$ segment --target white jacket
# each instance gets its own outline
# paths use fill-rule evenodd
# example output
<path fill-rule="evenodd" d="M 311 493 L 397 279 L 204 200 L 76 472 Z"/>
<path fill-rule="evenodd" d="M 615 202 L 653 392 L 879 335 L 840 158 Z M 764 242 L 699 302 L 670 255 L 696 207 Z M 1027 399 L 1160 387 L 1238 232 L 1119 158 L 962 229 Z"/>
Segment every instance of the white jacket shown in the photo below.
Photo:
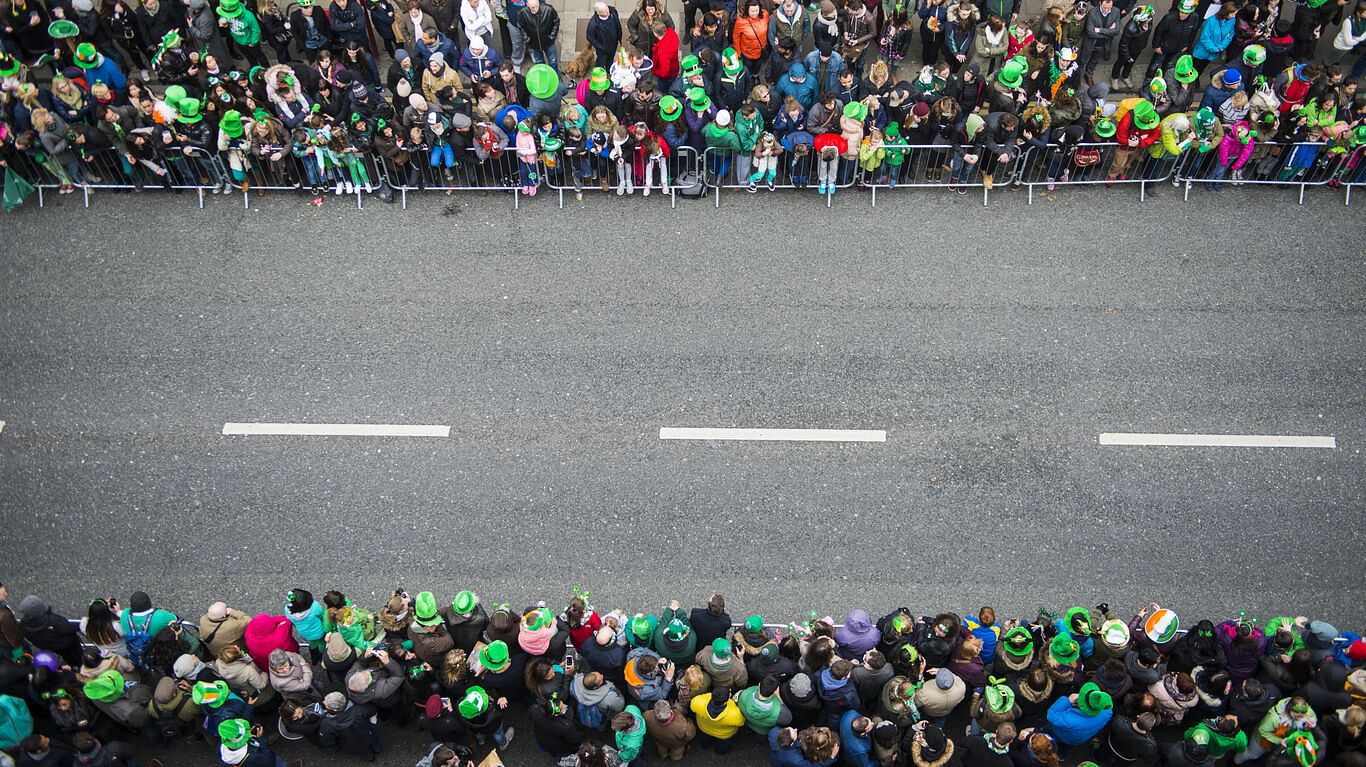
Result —
<path fill-rule="evenodd" d="M 1339 31 L 1333 42 L 1334 49 L 1342 51 L 1350 51 L 1366 40 L 1366 23 L 1361 24 L 1360 34 L 1354 35 L 1352 27 L 1355 20 L 1355 14 L 1345 19 Z"/>
<path fill-rule="evenodd" d="M 492 45 L 494 32 L 493 23 L 493 11 L 489 0 L 481 0 L 477 8 L 472 7 L 468 0 L 462 0 L 460 7 L 460 13 L 465 29 L 466 34 L 471 36 L 476 35 L 483 37 L 486 45 Z"/>

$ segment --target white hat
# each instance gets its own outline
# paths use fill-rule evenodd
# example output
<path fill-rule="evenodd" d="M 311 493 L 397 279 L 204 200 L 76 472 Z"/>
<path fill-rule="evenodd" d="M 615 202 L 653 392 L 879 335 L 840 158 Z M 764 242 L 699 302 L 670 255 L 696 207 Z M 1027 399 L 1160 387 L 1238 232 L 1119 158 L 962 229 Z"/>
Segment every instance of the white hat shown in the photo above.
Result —
<path fill-rule="evenodd" d="M 731 113 L 727 109 L 722 109 L 716 114 L 715 121 L 719 126 L 727 126 L 731 124 Z"/>
<path fill-rule="evenodd" d="M 484 49 L 486 48 L 483 38 L 477 34 L 469 37 L 469 46 L 471 50 Z"/>

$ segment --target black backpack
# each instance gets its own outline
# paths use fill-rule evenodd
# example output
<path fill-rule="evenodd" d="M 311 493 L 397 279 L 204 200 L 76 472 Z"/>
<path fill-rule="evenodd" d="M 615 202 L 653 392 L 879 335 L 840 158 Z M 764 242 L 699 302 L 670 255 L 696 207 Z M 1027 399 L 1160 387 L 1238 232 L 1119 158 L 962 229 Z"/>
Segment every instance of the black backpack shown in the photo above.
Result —
<path fill-rule="evenodd" d="M 185 723 L 178 717 L 181 711 L 190 699 L 189 695 L 182 694 L 174 708 L 164 711 L 159 703 L 153 702 L 152 706 L 156 717 L 153 723 L 156 733 L 163 742 L 168 743 L 175 741 L 183 734 Z"/>

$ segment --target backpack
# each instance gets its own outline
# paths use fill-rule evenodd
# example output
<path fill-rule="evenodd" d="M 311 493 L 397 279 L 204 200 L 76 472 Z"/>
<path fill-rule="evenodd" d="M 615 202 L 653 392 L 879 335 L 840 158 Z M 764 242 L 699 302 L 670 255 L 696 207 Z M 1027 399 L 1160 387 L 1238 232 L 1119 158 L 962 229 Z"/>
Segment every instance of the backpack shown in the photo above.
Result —
<path fill-rule="evenodd" d="M 686 171 L 679 174 L 676 180 L 676 185 L 679 195 L 687 199 L 699 199 L 705 197 L 708 191 L 699 174 L 693 171 Z"/>
<path fill-rule="evenodd" d="M 145 654 L 151 643 L 152 637 L 149 631 L 156 610 L 146 614 L 143 625 L 138 625 L 138 616 L 129 613 L 127 617 L 127 627 L 125 633 L 125 641 L 129 655 L 129 660 L 140 668 L 146 668 L 148 659 Z"/>
<path fill-rule="evenodd" d="M 159 703 L 153 702 L 152 706 L 156 717 L 153 724 L 156 733 L 164 743 L 169 743 L 179 738 L 183 732 L 183 724 L 179 717 L 181 711 L 190 699 L 188 695 L 181 695 L 176 705 L 168 711 L 162 709 Z"/>
<path fill-rule="evenodd" d="M 604 726 L 605 720 L 602 713 L 597 707 L 578 703 L 576 706 L 576 715 L 581 724 L 592 729 L 599 729 Z"/>

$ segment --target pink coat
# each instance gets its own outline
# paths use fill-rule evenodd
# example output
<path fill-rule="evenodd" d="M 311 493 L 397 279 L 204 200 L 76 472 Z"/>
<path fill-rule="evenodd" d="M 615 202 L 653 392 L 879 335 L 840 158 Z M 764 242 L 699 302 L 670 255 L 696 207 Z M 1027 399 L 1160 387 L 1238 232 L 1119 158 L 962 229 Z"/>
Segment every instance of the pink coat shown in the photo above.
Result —
<path fill-rule="evenodd" d="M 261 614 L 257 614 L 249 622 L 245 630 L 244 637 L 247 652 L 257 667 L 267 671 L 269 654 L 276 648 L 292 653 L 300 653 L 299 644 L 293 639 L 293 628 L 291 623 L 286 617 Z"/>
<path fill-rule="evenodd" d="M 1239 170 L 1248 162 L 1254 150 L 1256 143 L 1255 139 L 1251 139 L 1244 145 L 1236 136 L 1239 127 L 1249 128 L 1247 121 L 1239 121 L 1225 131 L 1223 138 L 1218 148 L 1218 157 L 1220 165 L 1231 170 Z"/>

